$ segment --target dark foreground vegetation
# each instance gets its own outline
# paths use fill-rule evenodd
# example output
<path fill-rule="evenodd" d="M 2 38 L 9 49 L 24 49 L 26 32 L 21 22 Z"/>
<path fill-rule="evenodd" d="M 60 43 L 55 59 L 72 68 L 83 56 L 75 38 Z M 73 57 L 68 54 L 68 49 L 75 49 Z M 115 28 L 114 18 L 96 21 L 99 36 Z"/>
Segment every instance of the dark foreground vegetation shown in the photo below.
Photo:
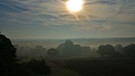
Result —
<path fill-rule="evenodd" d="M 123 58 L 115 59 L 117 58 L 105 58 L 91 59 L 87 58 L 89 59 L 68 59 L 64 60 L 66 59 L 62 60 L 64 59 L 60 60 L 52 60 L 53 64 L 54 63 L 58 66 L 62 68 L 70 69 L 71 70 L 75 72 L 79 73 L 79 76 L 135 76 L 135 59 Z M 72 74 L 69 74 L 69 76 L 71 75 L 72 76 Z"/>
<path fill-rule="evenodd" d="M 16 50 L 16 49 L 12 44 L 10 40 L 11 39 L 9 39 L 3 35 L 1 33 L 0 35 L 0 76 L 37 76 L 42 75 L 46 76 L 46 75 L 50 74 L 51 70 L 49 66 L 47 66 L 45 60 L 34 60 L 34 59 L 28 62 L 24 63 L 17 63 L 18 59 L 17 61 Z"/>

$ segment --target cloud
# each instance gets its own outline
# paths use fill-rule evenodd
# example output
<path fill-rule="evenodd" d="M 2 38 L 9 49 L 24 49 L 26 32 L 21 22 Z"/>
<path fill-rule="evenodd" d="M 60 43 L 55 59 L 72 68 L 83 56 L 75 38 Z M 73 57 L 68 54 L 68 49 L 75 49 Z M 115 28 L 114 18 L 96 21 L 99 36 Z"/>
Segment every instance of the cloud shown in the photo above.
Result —
<path fill-rule="evenodd" d="M 1 0 L 0 5 L 0 14 L 1 18 L 0 19 L 2 22 L 0 22 L 1 25 L 6 25 L 10 27 L 10 25 L 19 26 L 26 28 L 28 27 L 43 28 L 48 28 L 54 30 L 54 29 L 58 31 L 61 30 L 61 32 L 65 32 L 64 30 L 70 30 L 66 32 L 73 31 L 89 33 L 92 32 L 97 32 L 101 33 L 106 32 L 110 32 L 113 30 L 124 28 L 133 27 L 135 24 L 135 9 L 134 11 L 135 4 L 135 0 L 85 0 L 85 3 L 83 11 L 77 14 L 76 15 L 78 19 L 77 21 L 76 16 L 67 11 L 66 7 L 64 3 L 67 0 Z M 42 31 L 48 32 L 48 30 L 44 30 Z M 127 32 L 133 30 L 124 30 L 127 31 Z M 0 26 L 3 27 L 5 26 Z"/>
<path fill-rule="evenodd" d="M 118 12 L 118 14 L 134 14 L 135 16 L 135 8 L 134 10 L 135 5 L 135 1 L 133 0 L 124 0 L 121 4 L 121 6 Z"/>
<path fill-rule="evenodd" d="M 94 32 L 92 31 L 100 32 L 109 31 L 112 27 L 109 23 L 105 22 L 93 21 L 89 22 L 83 22 L 82 25 L 76 26 L 73 27 L 81 31 Z M 80 23 L 79 22 L 79 24 L 80 24 Z"/>
<path fill-rule="evenodd" d="M 0 9 L 1 10 L 5 11 L 7 13 L 11 15 L 9 16 L 15 20 L 13 21 L 17 20 L 17 21 L 19 20 L 23 22 L 33 23 L 34 21 L 37 22 L 45 24 L 46 22 L 51 23 L 52 23 L 52 21 L 56 22 L 55 24 L 57 25 L 58 22 L 58 24 L 61 23 L 66 22 L 67 24 L 71 22 L 76 20 L 74 16 L 68 12 L 64 6 L 66 6 L 65 5 L 61 3 L 65 1 L 63 0 L 12 0 L 10 4 L 7 3 L 9 3 L 8 1 L 10 0 L 7 0 L 3 3 L 2 4 L 3 6 L 1 7 L 8 8 L 7 11 L 2 9 Z M 87 20 L 88 19 L 90 20 L 88 21 L 95 20 L 107 20 L 105 21 L 112 20 L 120 20 L 127 21 L 122 18 L 124 17 L 125 19 L 128 18 L 130 19 L 127 20 L 133 19 L 131 20 L 135 19 L 130 16 L 128 15 L 118 15 L 124 13 L 123 11 L 128 12 L 131 16 L 130 12 L 134 13 L 135 11 L 132 9 L 128 10 L 128 8 L 132 8 L 134 7 L 129 7 L 127 6 L 131 4 L 131 2 L 128 3 L 126 7 L 126 4 L 125 6 L 122 4 L 126 3 L 126 0 L 125 1 L 121 0 L 91 0 L 92 2 L 92 4 L 90 4 L 87 6 L 85 6 L 85 9 L 83 13 L 78 15 L 79 19 L 82 20 L 83 18 Z M 12 10 L 14 12 L 17 10 L 21 12 L 18 13 L 14 13 L 8 11 Z M 91 1 L 86 0 L 86 3 L 88 3 Z M 132 4 L 135 4 L 135 3 L 132 2 Z M 105 5 L 106 4 L 108 5 Z M 12 16 L 14 17 L 11 17 Z"/>
<path fill-rule="evenodd" d="M 93 0 L 95 1 L 91 1 L 87 3 L 86 4 L 86 5 L 93 4 L 97 4 L 110 5 L 117 4 L 118 2 L 118 0 Z"/>

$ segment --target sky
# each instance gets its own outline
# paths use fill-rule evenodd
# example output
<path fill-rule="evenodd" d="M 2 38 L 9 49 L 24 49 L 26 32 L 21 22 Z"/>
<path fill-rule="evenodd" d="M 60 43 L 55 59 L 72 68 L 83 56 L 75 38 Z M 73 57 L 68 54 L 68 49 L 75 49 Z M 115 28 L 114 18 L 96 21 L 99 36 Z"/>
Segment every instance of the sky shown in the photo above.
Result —
<path fill-rule="evenodd" d="M 72 13 L 68 11 L 66 6 L 65 3 L 67 0 L 0 0 L 0 31 L 8 37 L 12 39 L 54 39 L 75 38 L 101 38 L 130 37 L 135 37 L 135 0 L 84 0 L 84 4 L 82 10 L 76 13 Z"/>

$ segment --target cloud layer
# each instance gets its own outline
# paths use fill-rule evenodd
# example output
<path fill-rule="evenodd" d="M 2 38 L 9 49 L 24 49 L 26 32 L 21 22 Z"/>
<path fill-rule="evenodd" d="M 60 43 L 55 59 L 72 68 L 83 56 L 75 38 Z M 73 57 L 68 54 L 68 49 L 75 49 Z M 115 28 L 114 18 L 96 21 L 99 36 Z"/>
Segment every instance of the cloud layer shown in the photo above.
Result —
<path fill-rule="evenodd" d="M 15 38 L 12 33 L 13 33 L 18 37 L 22 36 L 22 34 L 24 38 L 31 38 L 35 37 L 36 39 L 35 33 L 40 38 L 57 38 L 61 37 L 62 38 L 67 37 L 65 38 L 86 37 L 126 37 L 135 36 L 134 32 L 135 26 L 135 8 L 134 10 L 135 4 L 135 0 L 84 0 L 85 2 L 83 11 L 80 12 L 75 14 L 71 14 L 66 8 L 65 4 L 64 4 L 66 0 L 1 0 L 0 3 L 0 30 L 5 32 L 7 34 Z M 17 33 L 14 31 L 18 31 Z M 120 34 L 123 33 L 125 34 Z"/>

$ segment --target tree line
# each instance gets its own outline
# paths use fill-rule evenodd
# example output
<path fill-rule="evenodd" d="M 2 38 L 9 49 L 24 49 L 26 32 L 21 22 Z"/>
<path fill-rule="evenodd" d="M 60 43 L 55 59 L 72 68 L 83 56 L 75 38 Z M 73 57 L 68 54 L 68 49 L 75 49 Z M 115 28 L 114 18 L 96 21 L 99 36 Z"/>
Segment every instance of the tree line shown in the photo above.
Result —
<path fill-rule="evenodd" d="M 102 57 L 128 57 L 135 58 L 135 44 L 130 44 L 126 46 L 123 47 L 123 46 L 119 44 L 115 46 L 114 46 L 110 44 L 105 44 L 107 45 L 100 45 L 97 50 L 95 50 L 97 54 L 98 54 Z M 93 52 L 90 52 L 94 50 L 92 50 L 88 47 L 82 47 L 79 45 L 77 45 L 77 48 L 75 44 L 74 46 L 72 41 L 66 41 L 65 44 L 60 44 L 56 49 L 54 48 L 49 49 L 47 52 L 49 56 L 82 56 L 83 54 L 87 56 L 88 57 L 90 57 L 91 54 L 89 54 Z"/>
<path fill-rule="evenodd" d="M 123 48 L 121 44 L 120 46 L 120 44 L 115 46 L 115 47 L 109 44 L 105 45 L 100 45 L 98 48 L 97 53 L 98 53 L 103 57 L 130 57 L 135 58 L 135 44 L 130 44 L 124 47 Z"/>

